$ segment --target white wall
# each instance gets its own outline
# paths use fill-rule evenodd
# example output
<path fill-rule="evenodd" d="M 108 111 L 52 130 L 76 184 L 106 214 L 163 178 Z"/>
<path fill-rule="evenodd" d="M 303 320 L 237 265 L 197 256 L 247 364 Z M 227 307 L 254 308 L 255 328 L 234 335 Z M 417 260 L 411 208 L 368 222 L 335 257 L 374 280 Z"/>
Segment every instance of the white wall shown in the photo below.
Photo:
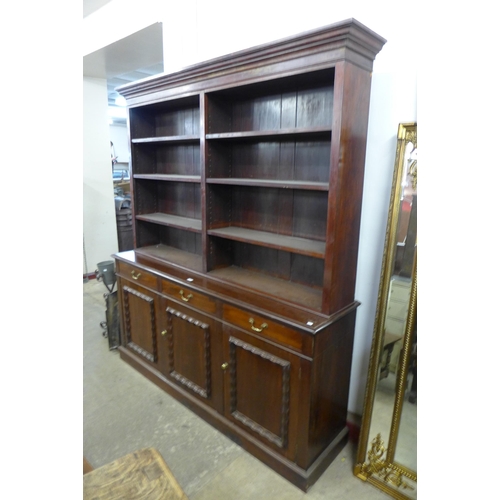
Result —
<path fill-rule="evenodd" d="M 366 0 L 354 0 L 343 2 L 312 0 L 299 4 L 282 1 L 258 0 L 242 5 L 224 0 L 188 0 L 174 4 L 158 0 L 146 0 L 140 3 L 140 10 L 129 0 L 115 0 L 102 9 L 84 20 L 84 54 L 97 49 L 99 39 L 103 46 L 158 21 L 163 23 L 164 55 L 164 67 L 167 72 L 204 60 L 353 17 L 388 40 L 374 64 L 366 162 L 365 187 L 361 227 L 359 262 L 356 297 L 362 304 L 358 310 L 356 327 L 349 410 L 358 414 L 362 413 L 368 361 L 372 337 L 386 220 L 395 154 L 397 123 L 416 121 L 416 70 L 414 61 L 417 39 L 412 33 L 413 6 L 393 0 L 370 1 Z"/>
<path fill-rule="evenodd" d="M 118 245 L 115 212 L 110 147 L 110 138 L 107 113 L 107 90 L 106 79 L 83 78 L 83 85 L 83 228 L 87 266 L 84 262 L 83 272 L 93 272 L 96 268 L 98 262 L 109 260 L 111 255 L 118 251 Z"/>
<path fill-rule="evenodd" d="M 110 141 L 112 141 L 114 146 L 115 155 L 117 156 L 117 162 L 129 164 L 130 156 L 130 151 L 128 143 L 128 131 L 126 126 L 118 125 L 109 125 L 109 131 Z"/>

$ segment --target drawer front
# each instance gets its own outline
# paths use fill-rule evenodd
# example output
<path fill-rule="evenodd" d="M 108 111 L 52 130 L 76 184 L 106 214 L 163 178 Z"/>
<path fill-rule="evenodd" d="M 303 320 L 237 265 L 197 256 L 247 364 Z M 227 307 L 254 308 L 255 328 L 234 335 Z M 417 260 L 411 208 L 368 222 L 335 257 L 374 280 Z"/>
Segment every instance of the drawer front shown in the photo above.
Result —
<path fill-rule="evenodd" d="M 403 320 L 407 319 L 408 313 L 408 303 L 401 302 L 397 301 L 390 301 L 387 311 L 387 316 L 393 318 Z"/>
<path fill-rule="evenodd" d="M 392 334 L 397 335 L 403 336 L 405 330 L 406 322 L 401 320 L 388 317 L 386 317 L 385 327 L 386 331 Z"/>
<path fill-rule="evenodd" d="M 118 274 L 124 278 L 132 281 L 140 285 L 145 286 L 152 289 L 157 290 L 157 278 L 155 275 L 144 270 L 128 264 L 118 261 L 117 264 L 117 270 Z"/>
<path fill-rule="evenodd" d="M 408 302 L 410 297 L 411 287 L 411 283 L 405 283 L 397 282 L 393 281 L 391 285 L 390 298 L 397 301 Z"/>
<path fill-rule="evenodd" d="M 161 289 L 162 293 L 178 301 L 180 301 L 201 311 L 211 314 L 216 314 L 217 310 L 217 303 L 215 299 L 186 287 L 165 279 L 161 283 Z"/>
<path fill-rule="evenodd" d="M 308 355 L 312 355 L 312 343 L 308 342 L 306 335 L 298 331 L 275 322 L 263 316 L 245 311 L 229 305 L 224 304 L 223 309 L 223 320 L 236 326 L 246 331 L 275 342 L 298 352 Z"/>

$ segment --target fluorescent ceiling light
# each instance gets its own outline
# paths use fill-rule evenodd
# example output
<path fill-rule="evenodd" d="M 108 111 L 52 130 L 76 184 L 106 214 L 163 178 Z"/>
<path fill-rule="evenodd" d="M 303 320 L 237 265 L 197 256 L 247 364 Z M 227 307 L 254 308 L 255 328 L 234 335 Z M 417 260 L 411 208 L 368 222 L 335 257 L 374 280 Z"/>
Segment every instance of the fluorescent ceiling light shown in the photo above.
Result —
<path fill-rule="evenodd" d="M 110 106 L 109 108 L 108 106 L 108 116 L 115 118 L 119 118 L 126 119 L 127 117 L 127 112 L 125 108 L 114 107 Z"/>
<path fill-rule="evenodd" d="M 118 106 L 125 107 L 126 105 L 126 100 L 123 96 L 119 95 L 115 100 L 115 105 Z"/>

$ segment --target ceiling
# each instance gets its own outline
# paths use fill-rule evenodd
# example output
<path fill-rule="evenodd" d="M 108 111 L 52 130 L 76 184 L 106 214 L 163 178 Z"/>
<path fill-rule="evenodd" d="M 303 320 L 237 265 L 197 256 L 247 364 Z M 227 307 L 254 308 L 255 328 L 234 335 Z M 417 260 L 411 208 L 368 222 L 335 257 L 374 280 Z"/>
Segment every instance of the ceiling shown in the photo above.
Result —
<path fill-rule="evenodd" d="M 113 0 L 82 0 L 83 2 L 83 16 L 84 18 L 90 14 L 94 12 L 105 5 L 111 2 Z"/>
<path fill-rule="evenodd" d="M 115 99 L 119 96 L 115 90 L 118 86 L 163 72 L 163 34 L 162 23 L 156 23 L 83 57 L 83 76 L 107 79 L 108 103 L 109 107 L 116 110 Z M 83 0 L 83 17 L 85 17 L 111 1 L 112 0 Z M 113 122 L 122 125 L 126 123 L 125 118 L 113 117 Z"/>

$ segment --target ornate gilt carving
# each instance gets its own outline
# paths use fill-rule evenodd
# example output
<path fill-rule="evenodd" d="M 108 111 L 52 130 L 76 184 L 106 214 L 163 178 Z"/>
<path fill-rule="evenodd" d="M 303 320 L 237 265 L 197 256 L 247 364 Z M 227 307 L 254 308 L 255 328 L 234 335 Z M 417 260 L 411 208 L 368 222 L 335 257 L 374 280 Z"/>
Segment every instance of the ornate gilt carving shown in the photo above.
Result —
<path fill-rule="evenodd" d="M 407 475 L 411 480 L 416 481 L 416 475 L 412 474 L 400 467 L 387 461 L 384 457 L 386 450 L 380 434 L 378 434 L 376 438 L 372 441 L 372 445 L 367 454 L 367 462 L 363 464 L 361 468 L 362 472 L 368 477 L 375 475 L 380 479 L 387 483 L 399 488 L 415 490 L 415 488 L 403 479 Z"/>

